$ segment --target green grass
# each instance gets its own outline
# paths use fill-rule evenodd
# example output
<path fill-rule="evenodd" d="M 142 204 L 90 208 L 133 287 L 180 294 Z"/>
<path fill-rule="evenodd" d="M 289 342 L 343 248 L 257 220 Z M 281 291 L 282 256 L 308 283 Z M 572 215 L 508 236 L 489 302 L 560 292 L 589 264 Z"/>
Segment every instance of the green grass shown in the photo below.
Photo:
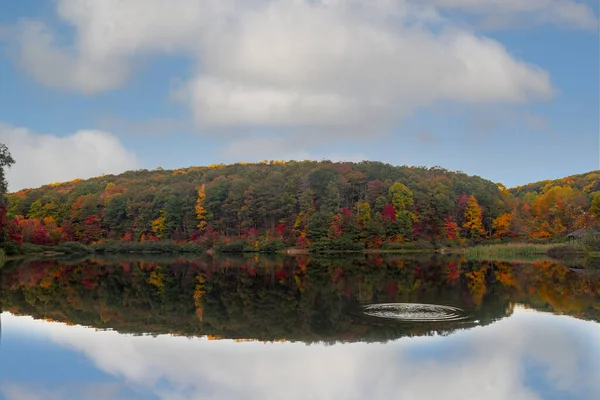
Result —
<path fill-rule="evenodd" d="M 519 243 L 512 243 L 508 244 L 486 245 L 471 247 L 463 251 L 468 259 L 477 260 L 522 260 L 539 261 L 548 260 L 552 258 L 559 258 L 576 254 L 580 254 L 584 252 L 583 248 L 579 245 L 575 244 L 541 244 Z"/>

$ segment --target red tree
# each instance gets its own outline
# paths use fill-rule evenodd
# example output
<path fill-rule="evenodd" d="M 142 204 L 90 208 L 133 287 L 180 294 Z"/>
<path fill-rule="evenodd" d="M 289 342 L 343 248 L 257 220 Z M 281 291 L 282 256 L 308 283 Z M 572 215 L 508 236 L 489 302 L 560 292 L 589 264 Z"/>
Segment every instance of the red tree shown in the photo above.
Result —
<path fill-rule="evenodd" d="M 394 207 L 390 204 L 387 204 L 381 212 L 381 214 L 384 218 L 385 219 L 392 222 L 396 220 L 396 211 Z"/>

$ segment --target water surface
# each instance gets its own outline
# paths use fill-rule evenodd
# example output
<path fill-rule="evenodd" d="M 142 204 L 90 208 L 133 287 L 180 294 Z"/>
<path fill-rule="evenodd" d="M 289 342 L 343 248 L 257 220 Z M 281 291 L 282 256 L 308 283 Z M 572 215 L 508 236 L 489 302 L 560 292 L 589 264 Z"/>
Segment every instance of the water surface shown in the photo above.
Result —
<path fill-rule="evenodd" d="M 123 258 L 53 259 L 7 264 L 0 275 L 0 303 L 3 309 L 0 351 L 0 397 L 7 399 L 418 399 L 600 399 L 600 276 L 590 271 L 576 271 L 552 262 L 518 264 L 468 261 L 450 257 L 433 258 L 366 255 L 354 257 L 238 258 Z"/>

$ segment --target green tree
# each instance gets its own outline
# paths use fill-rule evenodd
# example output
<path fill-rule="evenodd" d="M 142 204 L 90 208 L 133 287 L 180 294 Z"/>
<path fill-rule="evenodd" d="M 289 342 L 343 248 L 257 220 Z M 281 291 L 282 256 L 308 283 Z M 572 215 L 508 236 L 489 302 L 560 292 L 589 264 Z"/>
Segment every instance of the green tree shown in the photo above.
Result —
<path fill-rule="evenodd" d="M 0 196 L 4 196 L 8 189 L 8 184 L 6 180 L 5 173 L 5 169 L 11 167 L 15 162 L 15 161 L 10 152 L 7 146 L 1 143 L 0 144 Z"/>
<path fill-rule="evenodd" d="M 7 202 L 5 196 L 8 189 L 8 184 L 5 177 L 5 168 L 8 168 L 14 164 L 15 162 L 6 145 L 0 143 L 0 243 L 4 243 L 6 236 L 6 226 Z"/>
<path fill-rule="evenodd" d="M 325 188 L 323 195 L 322 209 L 325 213 L 329 214 L 333 214 L 337 212 L 339 208 L 340 198 L 340 192 L 338 187 L 335 182 L 331 181 Z"/>
<path fill-rule="evenodd" d="M 396 214 L 396 224 L 399 233 L 406 237 L 411 235 L 413 223 L 417 220 L 416 216 L 413 211 L 414 202 L 413 193 L 410 189 L 403 184 L 396 182 L 389 188 L 389 199 L 395 210 Z"/>
<path fill-rule="evenodd" d="M 110 199 L 106 202 L 105 211 L 105 223 L 109 231 L 117 236 L 121 236 L 125 230 L 125 224 L 127 220 L 127 212 L 126 208 L 127 204 L 126 198 L 122 195 L 118 194 L 108 198 Z"/>

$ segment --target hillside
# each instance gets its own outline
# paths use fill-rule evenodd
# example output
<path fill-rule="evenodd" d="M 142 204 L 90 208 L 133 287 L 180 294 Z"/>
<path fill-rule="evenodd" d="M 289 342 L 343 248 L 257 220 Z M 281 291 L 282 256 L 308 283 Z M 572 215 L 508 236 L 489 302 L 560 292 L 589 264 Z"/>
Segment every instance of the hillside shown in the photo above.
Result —
<path fill-rule="evenodd" d="M 24 190 L 8 195 L 7 226 L 8 240 L 19 243 L 27 242 L 49 245 L 76 240 L 86 244 L 111 240 L 134 242 L 170 239 L 179 242 L 192 242 L 212 247 L 266 251 L 285 247 L 342 249 L 393 248 L 419 243 L 462 243 L 494 237 L 546 238 L 563 235 L 573 229 L 592 225 L 596 222 L 587 211 L 595 192 L 586 189 L 589 185 L 536 190 L 536 183 L 522 196 L 523 188 L 509 190 L 485 179 L 439 168 L 400 167 L 376 162 L 347 163 L 317 162 L 271 162 L 251 164 L 216 165 L 175 170 L 141 170 Z"/>
<path fill-rule="evenodd" d="M 561 187 L 568 186 L 580 192 L 583 192 L 587 194 L 592 194 L 600 191 L 600 171 L 592 171 L 587 173 L 569 176 L 560 179 L 552 180 L 546 180 L 532 183 L 510 189 L 510 191 L 516 198 L 523 198 L 529 195 L 529 196 L 538 195 L 547 191 L 554 187 Z"/>

